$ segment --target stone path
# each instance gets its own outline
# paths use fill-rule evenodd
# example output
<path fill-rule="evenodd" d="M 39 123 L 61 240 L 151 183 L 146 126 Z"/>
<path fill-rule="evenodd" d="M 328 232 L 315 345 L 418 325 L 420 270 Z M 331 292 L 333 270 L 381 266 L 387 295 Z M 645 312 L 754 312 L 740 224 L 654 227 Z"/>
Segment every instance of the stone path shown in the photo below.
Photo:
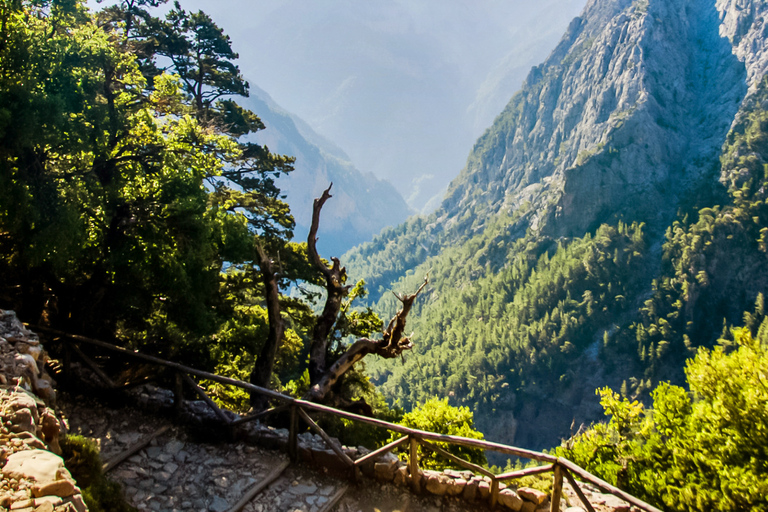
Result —
<path fill-rule="evenodd" d="M 180 511 L 209 512 L 227 512 L 253 484 L 260 481 L 288 458 L 285 454 L 242 443 L 226 443 L 212 435 L 205 444 L 193 440 L 178 427 L 172 426 L 168 431 L 154 439 L 149 445 L 111 470 L 109 476 L 123 485 L 129 501 L 141 511 L 172 512 Z M 342 512 L 469 512 L 483 509 L 482 505 L 467 503 L 455 498 L 431 496 L 415 496 L 391 484 L 383 484 L 369 479 L 359 486 L 297 463 L 291 466 L 275 481 L 246 506 L 243 512 L 320 512 L 340 489 L 349 486 L 349 490 L 332 510 Z M 70 432 L 93 439 L 100 447 L 105 461 L 121 453 L 144 437 L 152 434 L 171 421 L 132 409 L 112 409 L 88 398 L 72 397 L 62 393 L 59 399 L 59 407 Z"/>

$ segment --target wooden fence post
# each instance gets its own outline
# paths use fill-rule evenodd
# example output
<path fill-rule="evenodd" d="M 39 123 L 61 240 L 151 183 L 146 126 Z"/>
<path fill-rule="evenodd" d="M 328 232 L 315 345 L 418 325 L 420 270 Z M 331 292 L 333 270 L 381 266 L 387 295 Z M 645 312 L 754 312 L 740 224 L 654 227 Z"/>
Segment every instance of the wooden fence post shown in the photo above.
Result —
<path fill-rule="evenodd" d="M 490 493 L 490 508 L 493 509 L 497 505 L 499 497 L 500 489 L 500 483 L 498 479 L 494 477 L 492 477 Z"/>
<path fill-rule="evenodd" d="M 298 458 L 297 441 L 298 417 L 297 406 L 292 404 L 290 408 L 290 425 L 289 429 L 288 452 L 289 457 L 292 462 L 296 462 Z"/>
<path fill-rule="evenodd" d="M 562 488 L 563 478 L 562 469 L 559 464 L 554 464 L 554 479 L 552 492 L 551 497 L 551 512 L 559 512 L 560 502 L 562 494 Z"/>
<path fill-rule="evenodd" d="M 416 494 L 421 492 L 421 485 L 418 460 L 418 441 L 416 437 L 412 435 L 409 435 L 410 448 L 409 459 L 409 467 L 413 490 Z"/>

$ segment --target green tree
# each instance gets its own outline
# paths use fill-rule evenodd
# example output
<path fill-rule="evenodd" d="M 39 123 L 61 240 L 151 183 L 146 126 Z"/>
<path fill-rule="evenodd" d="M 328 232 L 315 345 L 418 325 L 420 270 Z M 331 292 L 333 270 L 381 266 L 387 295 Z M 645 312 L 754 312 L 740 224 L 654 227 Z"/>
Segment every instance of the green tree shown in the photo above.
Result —
<path fill-rule="evenodd" d="M 768 388 L 765 381 L 768 370 L 768 345 L 754 339 L 747 328 L 732 330 L 733 340 L 723 340 L 713 349 L 699 348 L 696 357 L 687 363 L 686 373 L 690 391 L 663 382 L 652 392 L 653 404 L 650 410 L 607 389 L 600 390 L 601 402 L 610 420 L 605 424 L 598 424 L 571 440 L 557 452 L 614 484 L 667 510 L 684 511 L 703 511 L 768 510 L 768 408 Z"/>
<path fill-rule="evenodd" d="M 405 427 L 443 434 L 452 435 L 476 439 L 483 439 L 483 434 L 474 429 L 473 413 L 466 407 L 456 407 L 449 405 L 448 399 L 431 398 L 404 415 L 399 423 Z M 470 462 L 481 465 L 488 464 L 483 450 L 456 445 L 441 443 L 435 443 L 436 445 L 452 454 Z M 421 467 L 429 469 L 442 469 L 448 467 L 455 467 L 454 463 L 419 446 L 419 463 Z M 398 438 L 394 433 L 390 442 Z"/>

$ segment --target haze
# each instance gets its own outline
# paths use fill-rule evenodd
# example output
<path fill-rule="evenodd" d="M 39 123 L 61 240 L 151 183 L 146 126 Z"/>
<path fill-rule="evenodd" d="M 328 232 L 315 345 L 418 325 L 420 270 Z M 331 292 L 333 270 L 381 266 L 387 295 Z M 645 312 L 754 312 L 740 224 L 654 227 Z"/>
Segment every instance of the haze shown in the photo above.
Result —
<path fill-rule="evenodd" d="M 465 2 L 454 0 L 335 0 L 331 1 L 285 0 L 250 1 L 246 0 L 181 0 L 184 9 L 206 11 L 231 37 L 246 79 L 268 92 L 280 106 L 306 120 L 315 130 L 343 148 L 358 168 L 390 181 L 415 210 L 427 211 L 437 206 L 445 187 L 460 171 L 473 144 L 518 89 L 531 67 L 541 62 L 555 46 L 572 18 L 578 15 L 587 0 L 492 0 Z"/>

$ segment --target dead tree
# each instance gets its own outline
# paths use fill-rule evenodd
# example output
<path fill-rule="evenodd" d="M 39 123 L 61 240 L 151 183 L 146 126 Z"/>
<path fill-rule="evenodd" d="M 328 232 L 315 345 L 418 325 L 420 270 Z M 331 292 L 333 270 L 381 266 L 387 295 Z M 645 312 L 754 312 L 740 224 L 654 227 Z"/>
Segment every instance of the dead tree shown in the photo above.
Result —
<path fill-rule="evenodd" d="M 427 278 L 414 294 L 396 295 L 402 304 L 400 311 L 391 319 L 380 340 L 361 338 L 355 341 L 330 368 L 326 367 L 329 344 L 339 317 L 344 300 L 352 286 L 346 285 L 346 270 L 337 258 L 331 258 L 331 265 L 326 264 L 318 254 L 316 245 L 320 214 L 324 204 L 330 197 L 331 184 L 313 204 L 313 214 L 307 242 L 310 263 L 324 277 L 326 298 L 322 313 L 317 317 L 313 330 L 309 353 L 310 390 L 305 398 L 318 402 L 325 402 L 332 395 L 331 390 L 351 368 L 368 354 L 374 354 L 386 358 L 395 358 L 413 347 L 410 336 L 404 336 L 406 319 L 415 299 L 428 283 Z M 273 369 L 275 357 L 285 329 L 279 300 L 278 277 L 266 252 L 259 247 L 259 265 L 265 290 L 269 324 L 269 335 L 251 375 L 251 383 L 264 387 L 268 386 Z M 251 396 L 253 408 L 260 409 L 265 405 L 258 396 Z M 350 403 L 365 409 L 367 403 Z"/>
<path fill-rule="evenodd" d="M 309 369 L 310 385 L 314 386 L 322 379 L 326 372 L 326 360 L 328 341 L 338 317 L 344 297 L 348 294 L 350 286 L 344 284 L 346 280 L 346 269 L 342 267 L 338 258 L 331 258 L 332 265 L 330 269 L 322 260 L 317 251 L 316 245 L 320 214 L 323 206 L 330 197 L 331 184 L 323 193 L 321 197 L 314 200 L 312 221 L 307 241 L 309 258 L 314 267 L 321 273 L 325 281 L 326 299 L 323 311 L 317 319 L 313 330 L 310 348 Z"/>
<path fill-rule="evenodd" d="M 413 346 L 410 336 L 402 336 L 405 331 L 406 319 L 415 299 L 427 284 L 429 279 L 425 278 L 423 283 L 415 293 L 402 295 L 395 294 L 402 304 L 401 308 L 398 312 L 390 321 L 384 332 L 381 340 L 374 340 L 367 338 L 360 338 L 354 342 L 323 376 L 317 384 L 311 386 L 307 399 L 318 402 L 323 401 L 339 378 L 352 368 L 359 361 L 369 354 L 375 354 L 381 357 L 389 359 L 399 357 L 405 350 L 410 350 Z"/>
<path fill-rule="evenodd" d="M 415 293 L 402 295 L 395 294 L 402 304 L 400 311 L 392 318 L 384 332 L 381 340 L 362 338 L 355 341 L 330 368 L 326 368 L 326 362 L 329 340 L 340 313 L 343 300 L 347 295 L 351 286 L 345 286 L 346 271 L 337 258 L 331 258 L 331 268 L 323 262 L 316 249 L 316 237 L 321 209 L 330 196 L 331 185 L 323 192 L 322 196 L 314 201 L 312 222 L 308 238 L 309 259 L 325 278 L 326 302 L 322 313 L 315 324 L 310 352 L 309 372 L 310 378 L 310 390 L 306 398 L 317 402 L 324 401 L 333 387 L 345 373 L 368 354 L 375 354 L 385 358 L 395 358 L 413 347 L 410 337 L 403 337 L 407 316 L 415 299 L 427 284 L 427 278 Z"/>

